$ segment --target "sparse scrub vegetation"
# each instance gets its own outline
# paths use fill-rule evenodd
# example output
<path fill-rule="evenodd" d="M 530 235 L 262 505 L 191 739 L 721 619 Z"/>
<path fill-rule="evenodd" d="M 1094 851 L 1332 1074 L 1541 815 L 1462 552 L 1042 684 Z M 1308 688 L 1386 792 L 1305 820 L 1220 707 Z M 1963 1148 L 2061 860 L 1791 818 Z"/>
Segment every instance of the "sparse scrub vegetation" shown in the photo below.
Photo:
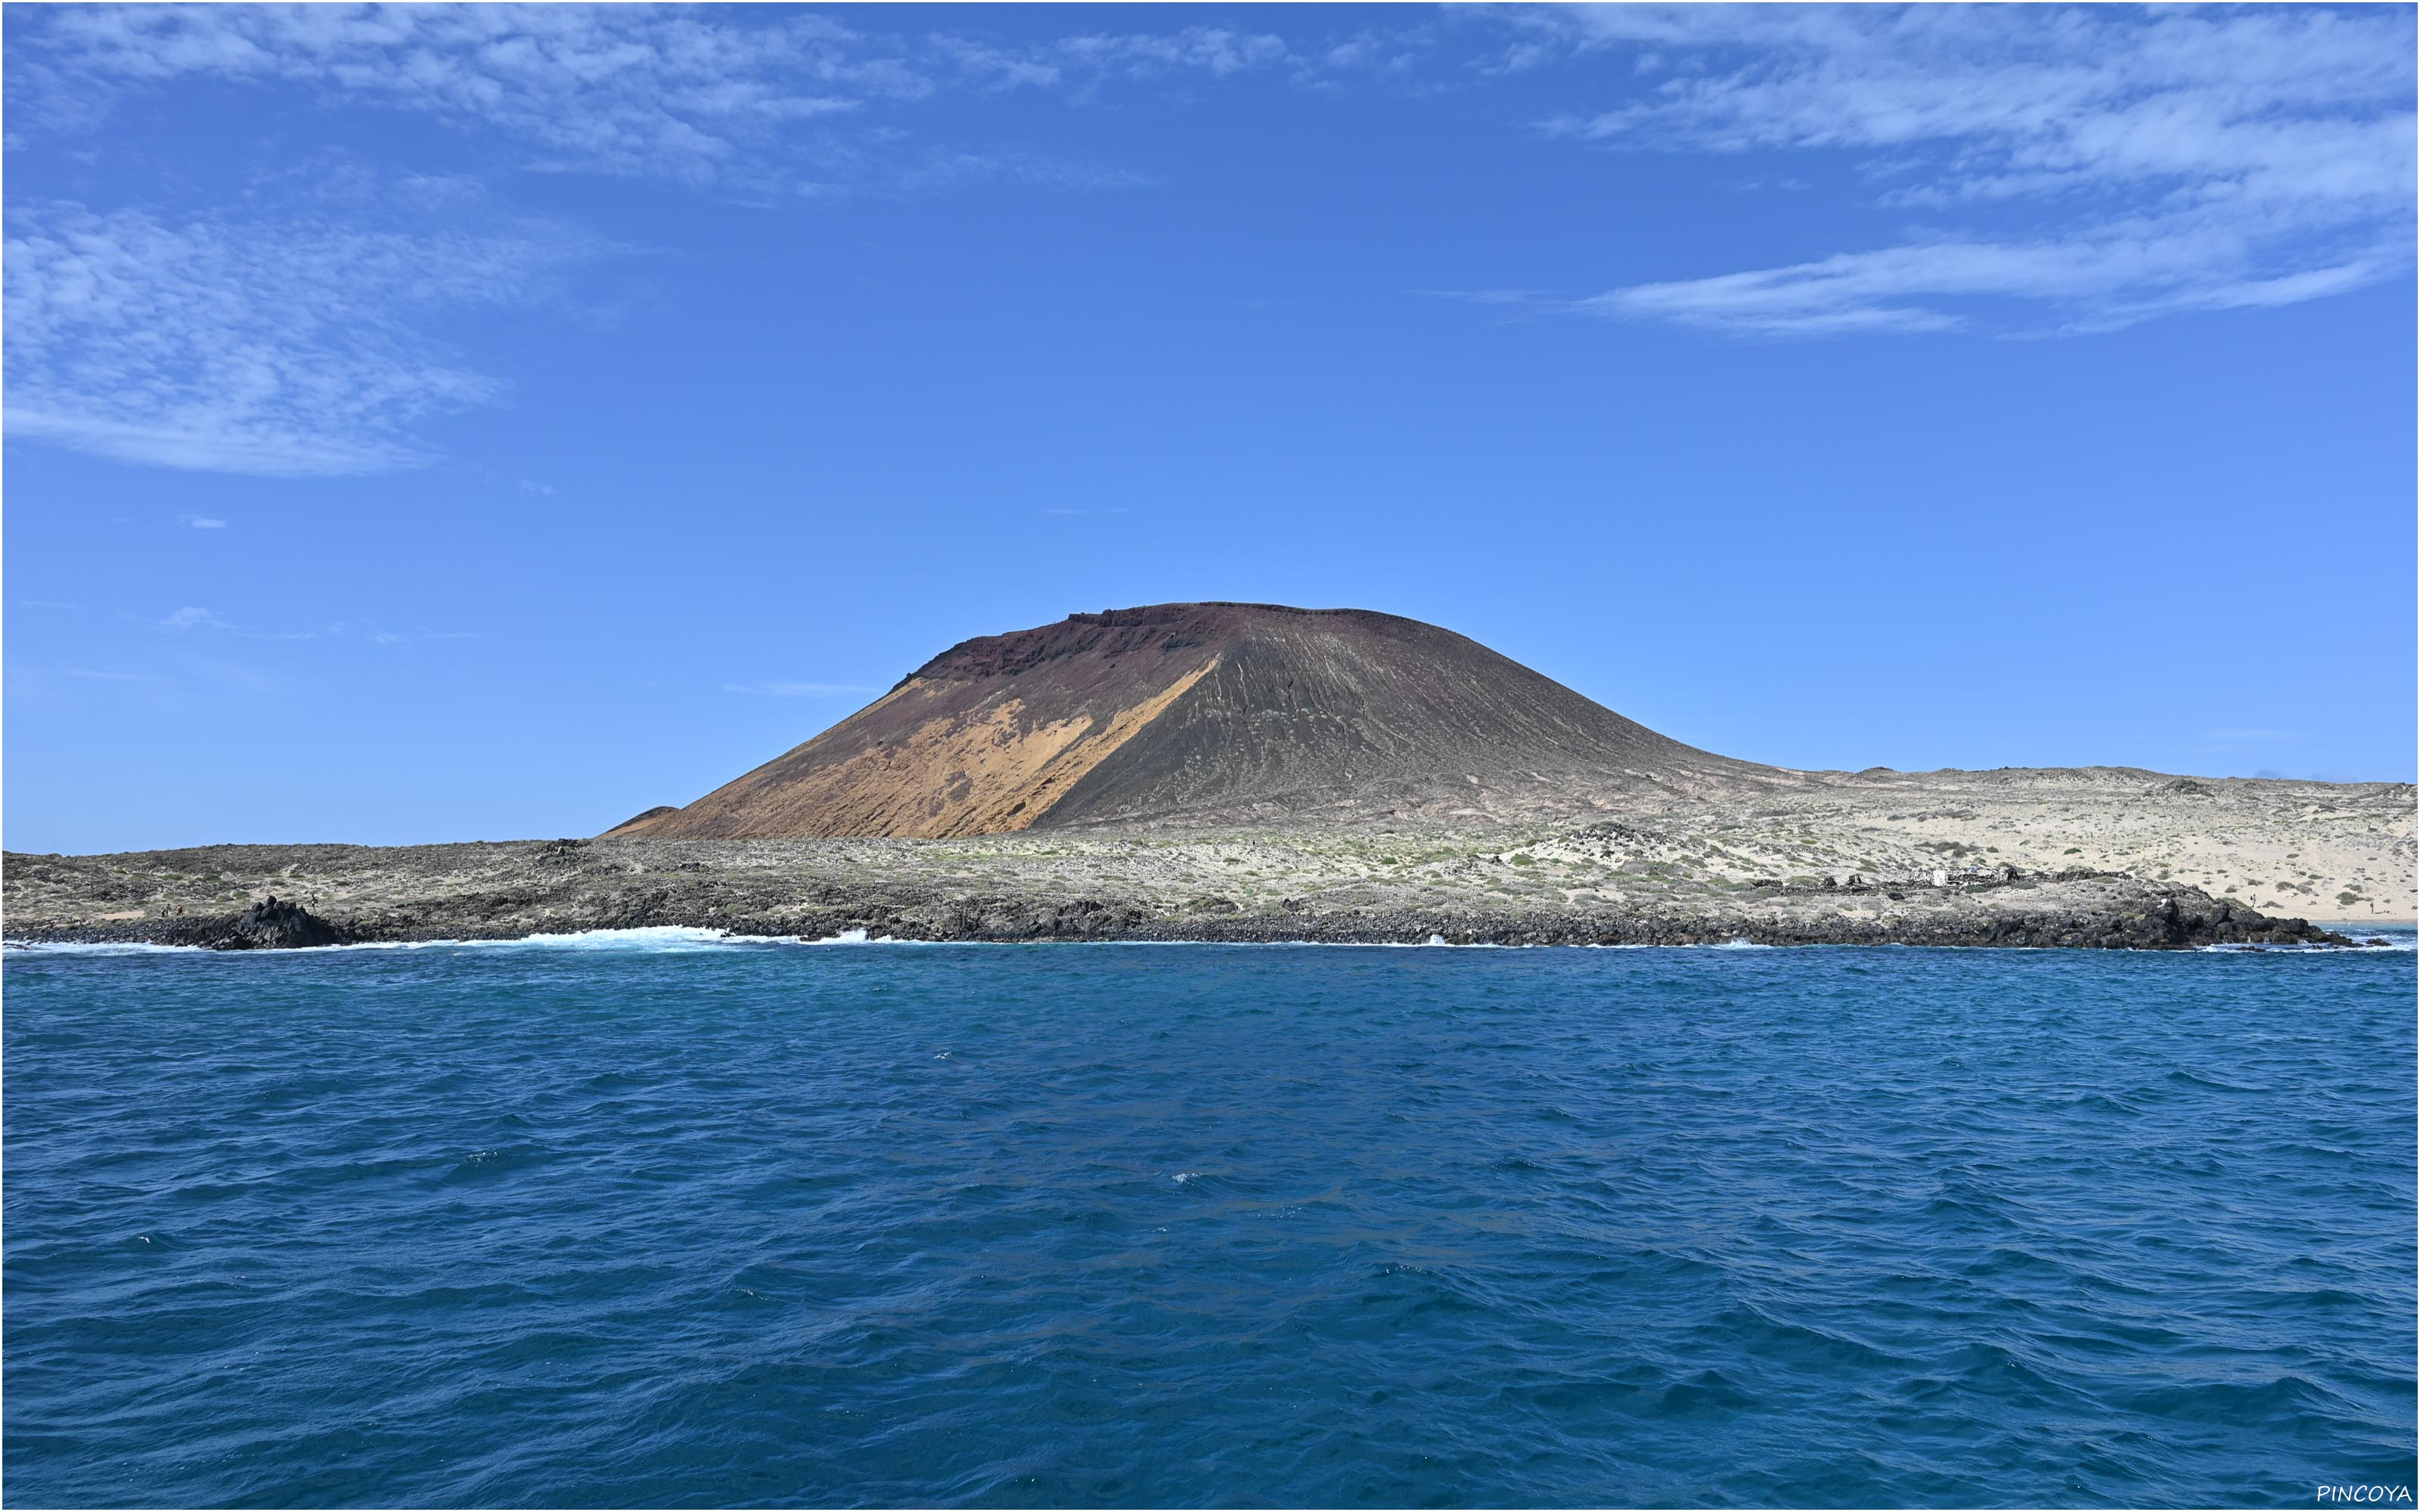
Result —
<path fill-rule="evenodd" d="M 2273 888 L 2373 918 L 2409 917 L 2412 848 L 2410 789 L 2345 789 L 2324 826 L 2244 783 L 2188 800 L 2138 786 L 2055 817 L 2073 793 L 2049 773 L 2029 788 L 2002 778 L 1986 793 L 1963 777 L 1945 780 L 1961 806 L 1871 808 L 1820 786 L 1752 811 L 1667 803 L 1605 819 L 1501 823 L 1461 829 L 1407 821 L 1389 829 L 1177 830 L 996 835 L 952 841 L 612 841 L 536 866 L 532 844 L 371 851 L 340 847 L 231 848 L 101 857 L 8 857 L 6 903 L 11 927 L 78 917 L 143 918 L 216 912 L 266 892 L 305 891 L 332 917 L 383 917 L 436 867 L 451 890 L 559 929 L 559 889 L 575 882 L 594 894 L 627 886 L 635 897 L 711 897 L 719 908 L 810 920 L 848 897 L 962 899 L 978 908 L 1021 899 L 1054 907 L 1125 899 L 1153 918 L 1202 918 L 1197 900 L 1218 897 L 1248 915 L 1285 900 L 1288 915 L 1358 909 L 1378 918 L 1396 905 L 1523 914 L 1571 907 L 1618 918 L 1677 911 L 1948 907 L 1969 888 L 2006 887 L 1975 864 L 2006 849 L 2020 871 L 2095 853 L 2140 875 L 2224 896 Z M 1867 885 L 1834 903 L 1822 879 L 1854 873 Z"/>

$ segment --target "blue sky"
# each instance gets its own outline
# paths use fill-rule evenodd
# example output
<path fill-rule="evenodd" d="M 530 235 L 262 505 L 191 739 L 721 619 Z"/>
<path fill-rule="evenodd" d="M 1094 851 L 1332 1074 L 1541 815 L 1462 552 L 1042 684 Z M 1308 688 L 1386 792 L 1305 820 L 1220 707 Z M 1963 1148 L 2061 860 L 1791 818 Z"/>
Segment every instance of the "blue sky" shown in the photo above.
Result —
<path fill-rule="evenodd" d="M 2409 779 L 2415 764 L 2412 9 L 1126 8 L 7 9 L 5 834 L 10 849 L 85 851 L 245 840 L 401 841 L 591 833 L 657 802 L 684 802 L 840 718 L 951 642 L 1109 607 L 1206 597 L 1374 608 L 1457 628 L 1655 728 L 1723 753 L 1800 767 L 2122 764 L 2196 773 Z"/>

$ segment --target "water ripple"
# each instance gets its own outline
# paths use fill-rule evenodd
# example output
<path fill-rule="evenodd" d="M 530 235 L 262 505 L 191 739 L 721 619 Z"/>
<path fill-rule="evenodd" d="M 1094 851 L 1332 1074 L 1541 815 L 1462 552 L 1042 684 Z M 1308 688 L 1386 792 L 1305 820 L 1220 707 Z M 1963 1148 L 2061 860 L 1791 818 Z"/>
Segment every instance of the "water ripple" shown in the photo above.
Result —
<path fill-rule="evenodd" d="M 2322 1484 L 2414 1482 L 2414 957 L 2408 952 L 2130 956 L 2080 952 L 813 948 L 642 932 L 624 938 L 232 958 L 167 950 L 8 954 L 4 1440 L 12 1500 L 28 1504 L 2301 1504 Z"/>

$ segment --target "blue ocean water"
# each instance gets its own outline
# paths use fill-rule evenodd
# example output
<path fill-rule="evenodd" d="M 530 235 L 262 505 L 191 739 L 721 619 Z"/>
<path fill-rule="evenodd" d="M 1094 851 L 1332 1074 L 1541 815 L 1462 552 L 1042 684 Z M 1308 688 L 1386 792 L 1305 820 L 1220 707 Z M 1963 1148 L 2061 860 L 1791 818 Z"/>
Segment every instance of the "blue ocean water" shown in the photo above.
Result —
<path fill-rule="evenodd" d="M 574 943 L 284 953 L 11 952 L 6 963 L 5 1457 L 11 1504 L 2067 1504 L 2312 1505 L 2318 1485 L 2414 1483 L 2414 955 L 2038 951 L 787 946 L 709 943 L 675 934 Z"/>

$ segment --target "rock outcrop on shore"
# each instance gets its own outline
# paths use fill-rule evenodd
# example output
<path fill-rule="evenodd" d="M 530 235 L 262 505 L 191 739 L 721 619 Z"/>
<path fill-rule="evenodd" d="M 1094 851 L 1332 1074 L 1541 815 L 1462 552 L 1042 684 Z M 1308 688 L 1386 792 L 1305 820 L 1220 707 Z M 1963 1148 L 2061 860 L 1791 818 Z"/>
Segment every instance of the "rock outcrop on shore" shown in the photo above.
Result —
<path fill-rule="evenodd" d="M 302 949 L 352 943 L 357 936 L 314 915 L 300 904 L 270 895 L 232 916 L 209 917 L 178 916 L 149 938 L 155 943 L 195 946 L 224 950 Z"/>

